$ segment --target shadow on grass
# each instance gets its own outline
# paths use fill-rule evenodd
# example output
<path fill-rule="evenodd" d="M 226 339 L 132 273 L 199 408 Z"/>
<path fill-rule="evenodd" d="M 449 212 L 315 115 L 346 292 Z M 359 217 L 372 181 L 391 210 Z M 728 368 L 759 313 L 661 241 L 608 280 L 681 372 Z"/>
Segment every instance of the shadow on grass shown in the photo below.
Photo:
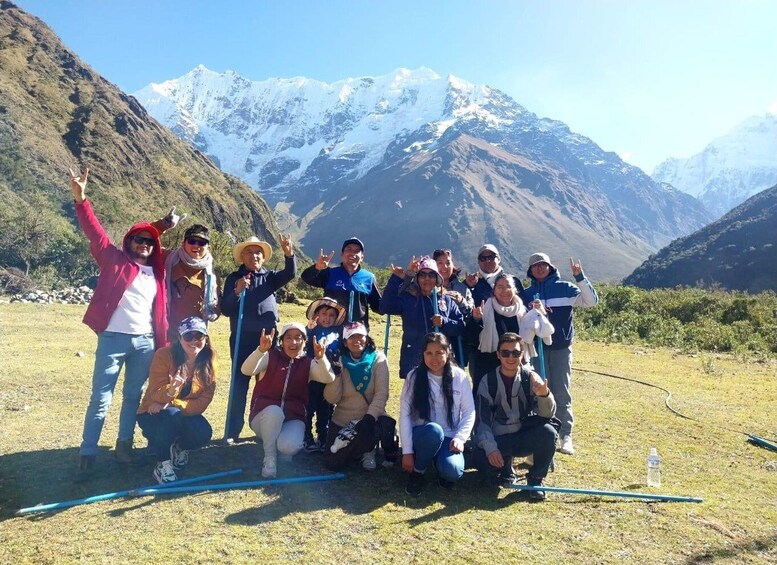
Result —
<path fill-rule="evenodd" d="M 723 560 L 728 561 L 732 559 L 739 561 L 744 561 L 748 558 L 755 558 L 762 559 L 766 562 L 770 562 L 774 563 L 777 559 L 777 534 L 756 539 L 743 540 L 726 546 L 704 551 L 704 552 L 690 558 L 685 563 L 692 564 L 712 563 Z"/>

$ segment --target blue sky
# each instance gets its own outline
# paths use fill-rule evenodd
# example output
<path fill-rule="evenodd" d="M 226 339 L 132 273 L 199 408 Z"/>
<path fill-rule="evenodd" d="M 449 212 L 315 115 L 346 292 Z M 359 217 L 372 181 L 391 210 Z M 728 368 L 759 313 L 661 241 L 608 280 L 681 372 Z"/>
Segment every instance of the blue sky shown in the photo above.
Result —
<path fill-rule="evenodd" d="M 347 77 L 383 75 L 399 67 L 429 67 L 441 75 L 453 74 L 466 80 L 499 88 L 536 114 L 564 121 L 573 129 L 649 172 L 667 156 L 689 157 L 749 116 L 777 110 L 777 0 L 547 0 L 543 1 L 433 0 L 398 1 L 338 0 L 315 1 L 41 0 L 16 0 L 18 5 L 44 20 L 84 61 L 127 92 L 184 74 L 200 63 L 215 71 L 233 70 L 251 80 L 302 75 L 331 83 Z"/>

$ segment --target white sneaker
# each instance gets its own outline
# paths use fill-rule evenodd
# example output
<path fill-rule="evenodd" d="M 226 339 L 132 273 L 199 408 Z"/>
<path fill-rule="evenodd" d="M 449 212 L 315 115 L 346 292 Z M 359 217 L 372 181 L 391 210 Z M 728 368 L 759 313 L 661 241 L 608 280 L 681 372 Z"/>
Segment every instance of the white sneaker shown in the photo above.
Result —
<path fill-rule="evenodd" d="M 271 479 L 276 478 L 277 474 L 277 465 L 275 456 L 269 456 L 265 455 L 263 462 L 262 471 L 261 473 L 263 478 Z"/>
<path fill-rule="evenodd" d="M 557 449 L 560 453 L 571 455 L 574 454 L 574 449 L 572 439 L 570 435 L 565 435 L 559 437 L 559 445 Z"/>
<path fill-rule="evenodd" d="M 159 484 L 171 483 L 177 480 L 177 478 L 171 460 L 159 462 L 153 472 L 153 475 Z"/>
<path fill-rule="evenodd" d="M 172 465 L 175 470 L 179 470 L 188 464 L 189 457 L 188 455 L 188 451 L 184 450 L 179 447 L 177 442 L 174 442 L 170 448 L 170 453 Z"/>
<path fill-rule="evenodd" d="M 377 467 L 376 461 L 375 450 L 364 453 L 361 459 L 361 463 L 364 470 L 369 471 L 375 471 Z"/>

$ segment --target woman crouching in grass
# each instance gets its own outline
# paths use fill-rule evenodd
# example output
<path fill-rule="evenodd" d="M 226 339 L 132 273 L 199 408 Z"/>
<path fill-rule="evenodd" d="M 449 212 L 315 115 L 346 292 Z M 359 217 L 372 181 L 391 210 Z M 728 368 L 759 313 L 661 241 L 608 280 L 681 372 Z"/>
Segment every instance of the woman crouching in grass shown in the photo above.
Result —
<path fill-rule="evenodd" d="M 449 341 L 442 333 L 429 333 L 423 339 L 423 360 L 408 376 L 404 383 L 400 399 L 400 431 L 402 450 L 402 466 L 404 471 L 410 473 L 405 491 L 412 496 L 418 496 L 423 489 L 426 471 L 432 463 L 436 465 L 440 486 L 450 489 L 463 476 L 464 466 L 463 448 L 475 424 L 475 409 L 471 385 L 464 371 L 452 363 Z"/>
<path fill-rule="evenodd" d="M 170 346 L 159 349 L 155 354 L 151 364 L 147 388 L 137 414 L 137 421 L 149 443 L 150 449 L 156 454 L 157 464 L 152 474 L 159 484 L 177 480 L 176 472 L 188 463 L 188 451 L 206 446 L 212 436 L 212 427 L 202 414 L 211 402 L 215 391 L 214 353 L 208 336 L 206 322 L 198 317 L 188 317 L 178 325 L 178 339 Z"/>
<path fill-rule="evenodd" d="M 277 457 L 278 451 L 289 459 L 303 448 L 309 380 L 325 383 L 333 382 L 335 377 L 330 364 L 325 355 L 326 342 L 319 343 L 313 336 L 313 359 L 305 355 L 306 329 L 302 324 L 293 322 L 283 325 L 279 335 L 280 348 L 272 348 L 275 330 L 268 335 L 262 329 L 259 347 L 246 358 L 241 368 L 243 374 L 250 377 L 256 375 L 257 380 L 252 396 L 249 421 L 251 428 L 262 441 L 264 450 L 262 477 L 274 479 L 277 475 Z"/>

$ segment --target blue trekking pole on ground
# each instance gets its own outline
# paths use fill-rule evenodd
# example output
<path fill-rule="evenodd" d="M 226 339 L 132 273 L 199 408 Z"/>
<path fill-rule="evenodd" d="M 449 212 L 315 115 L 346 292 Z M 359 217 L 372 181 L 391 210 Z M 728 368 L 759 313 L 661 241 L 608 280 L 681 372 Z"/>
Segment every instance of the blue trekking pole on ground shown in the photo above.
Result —
<path fill-rule="evenodd" d="M 391 316 L 392 315 L 388 314 L 386 316 L 385 339 L 384 337 L 384 356 L 385 354 L 387 357 L 389 346 L 390 323 Z"/>
<path fill-rule="evenodd" d="M 433 312 L 435 316 L 439 315 L 438 296 L 437 288 L 435 287 L 432 292 Z M 440 333 L 440 327 L 434 326 L 434 332 Z"/>
<path fill-rule="evenodd" d="M 543 341 L 541 337 L 537 336 L 536 338 L 538 343 L 537 347 L 537 351 L 539 359 L 540 365 L 540 375 L 543 381 L 547 380 L 546 379 L 545 371 L 544 350 L 544 345 Z M 534 295 L 534 300 L 539 300 L 540 298 L 538 293 Z"/>
<path fill-rule="evenodd" d="M 235 380 L 237 368 L 237 362 L 239 354 L 239 348 L 242 326 L 246 289 L 244 288 L 241 292 L 238 299 L 239 303 L 238 319 L 237 324 L 234 351 L 234 356 L 232 360 L 232 372 L 230 384 L 223 442 L 224 446 L 228 444 L 228 439 L 229 423 L 231 414 L 233 390 L 235 385 Z"/>

